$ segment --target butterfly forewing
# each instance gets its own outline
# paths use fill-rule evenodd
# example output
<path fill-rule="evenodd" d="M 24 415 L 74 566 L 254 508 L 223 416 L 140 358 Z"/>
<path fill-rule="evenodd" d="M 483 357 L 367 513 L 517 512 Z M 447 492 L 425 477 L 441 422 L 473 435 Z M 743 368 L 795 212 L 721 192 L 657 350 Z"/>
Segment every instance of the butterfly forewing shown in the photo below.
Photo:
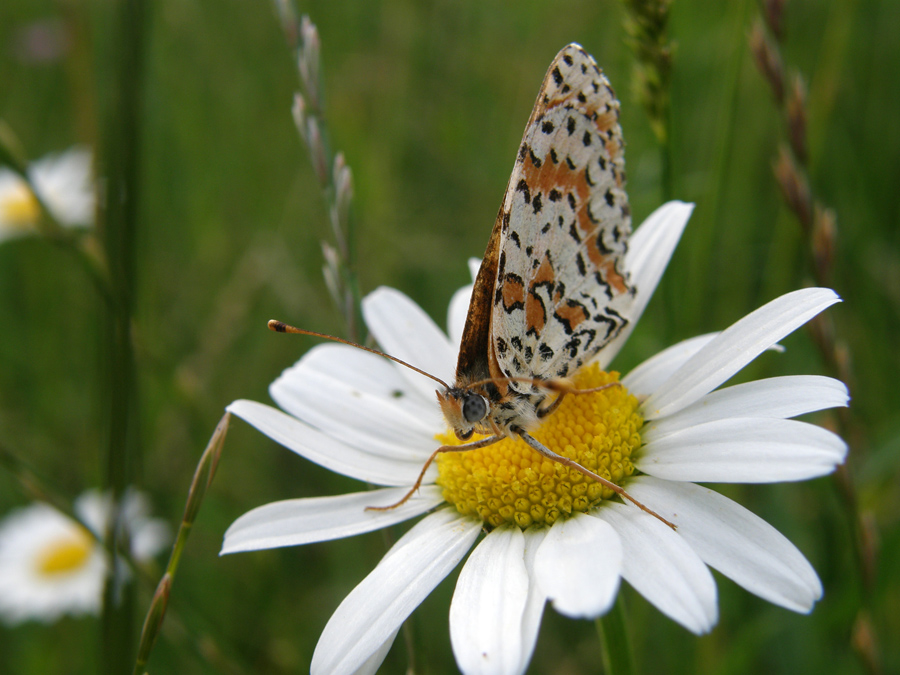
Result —
<path fill-rule="evenodd" d="M 562 378 L 572 373 L 622 330 L 627 321 L 623 313 L 633 294 L 621 266 L 630 232 L 630 212 L 624 186 L 625 178 L 622 134 L 618 122 L 619 104 L 609 84 L 591 57 L 579 45 L 569 45 L 558 54 L 548 70 L 524 135 L 498 219 L 497 265 L 491 312 L 490 335 L 498 366 L 504 375 L 513 377 Z"/>

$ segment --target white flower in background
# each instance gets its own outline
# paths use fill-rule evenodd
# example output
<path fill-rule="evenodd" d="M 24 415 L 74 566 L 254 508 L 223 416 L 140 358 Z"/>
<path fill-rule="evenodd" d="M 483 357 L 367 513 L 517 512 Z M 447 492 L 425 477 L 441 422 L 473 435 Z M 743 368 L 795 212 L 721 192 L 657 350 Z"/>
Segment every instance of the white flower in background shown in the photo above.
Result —
<path fill-rule="evenodd" d="M 775 529 L 733 501 L 695 483 L 702 482 L 758 483 L 802 480 L 830 473 L 846 457 L 846 443 L 828 430 L 787 418 L 848 403 L 847 389 L 835 379 L 813 376 L 779 377 L 717 389 L 744 366 L 840 298 L 828 289 L 808 289 L 781 296 L 719 333 L 691 339 L 664 350 L 621 379 L 622 385 L 591 394 L 571 395 L 531 433 L 551 450 L 571 457 L 624 487 L 631 495 L 677 526 L 677 531 L 580 475 L 538 456 L 521 441 L 507 439 L 481 449 L 440 455 L 417 495 L 396 509 L 377 513 L 365 508 L 396 503 L 414 482 L 424 462 L 439 444 L 453 441 L 436 404 L 433 382 L 390 361 L 343 345 L 325 344 L 315 347 L 270 386 L 271 396 L 285 412 L 253 401 L 234 401 L 228 409 L 292 451 L 333 471 L 386 488 L 345 495 L 287 500 L 262 506 L 242 516 L 226 532 L 222 553 L 304 544 L 360 534 L 431 512 L 411 528 L 339 606 L 323 631 L 312 660 L 312 673 L 375 673 L 403 621 L 474 546 L 459 575 L 450 610 L 450 636 L 457 664 L 464 673 L 523 673 L 529 664 L 546 601 L 568 617 L 597 617 L 610 609 L 623 578 L 667 616 L 700 635 L 717 622 L 717 598 L 710 566 L 764 599 L 797 612 L 808 612 L 823 593 L 817 575 L 800 551 Z M 450 304 L 447 337 L 409 298 L 390 288 L 375 290 L 362 303 L 367 326 L 384 351 L 452 382 L 471 286 L 457 293 Z M 692 206 L 672 201 L 656 211 L 634 234 L 624 263 L 639 294 L 629 327 L 574 377 L 576 387 L 590 388 L 619 377 L 603 371 L 621 347 L 652 294 L 691 213 Z M 490 531 L 475 545 L 483 528 Z"/>
<path fill-rule="evenodd" d="M 108 566 L 108 556 L 102 545 L 81 525 L 48 504 L 39 502 L 13 511 L 0 522 L 0 620 L 11 626 L 28 620 L 52 622 L 64 615 L 99 614 Z M 130 529 L 132 555 L 137 562 L 147 560 L 159 552 L 170 540 L 169 528 L 164 521 L 150 518 L 147 500 L 138 492 L 129 490 L 124 497 L 122 522 Z M 93 490 L 84 493 L 75 501 L 74 511 L 98 536 L 102 536 L 111 513 L 111 501 L 108 495 Z"/>
<path fill-rule="evenodd" d="M 32 163 L 28 168 L 28 175 L 37 192 L 60 224 L 66 226 L 89 226 L 94 222 L 95 195 L 91 152 L 83 148 L 75 147 L 64 152 L 47 156 Z M 33 193 L 19 175 L 7 169 L 0 169 L 0 242 L 6 239 L 35 233 L 40 216 L 40 207 Z"/>

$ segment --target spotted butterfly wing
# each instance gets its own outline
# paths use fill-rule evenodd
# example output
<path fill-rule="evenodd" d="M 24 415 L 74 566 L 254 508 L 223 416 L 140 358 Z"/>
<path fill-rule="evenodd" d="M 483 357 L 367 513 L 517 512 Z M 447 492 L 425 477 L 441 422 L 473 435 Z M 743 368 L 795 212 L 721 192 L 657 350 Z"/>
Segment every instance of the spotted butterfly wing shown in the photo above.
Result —
<path fill-rule="evenodd" d="M 609 83 L 590 55 L 574 43 L 561 50 L 549 67 L 521 142 L 514 168 L 474 288 L 457 367 L 457 386 L 488 378 L 518 377 L 542 379 L 566 378 L 620 332 L 627 323 L 625 312 L 634 294 L 621 265 L 630 232 L 630 211 L 626 194 L 622 134 L 618 122 L 619 104 Z M 513 423 L 524 407 L 536 408 L 543 395 L 522 382 L 509 382 L 504 393 L 492 395 L 493 401 L 517 396 L 526 398 L 501 420 Z"/>

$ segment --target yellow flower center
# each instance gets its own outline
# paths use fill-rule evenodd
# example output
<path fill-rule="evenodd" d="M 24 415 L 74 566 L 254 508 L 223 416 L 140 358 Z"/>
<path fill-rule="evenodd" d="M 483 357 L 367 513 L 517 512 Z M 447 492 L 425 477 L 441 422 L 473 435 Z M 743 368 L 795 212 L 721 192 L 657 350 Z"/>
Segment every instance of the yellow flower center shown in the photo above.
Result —
<path fill-rule="evenodd" d="M 80 527 L 76 530 L 47 545 L 37 557 L 37 570 L 42 575 L 49 576 L 70 573 L 83 566 L 89 558 L 94 546 L 94 539 L 85 529 Z"/>
<path fill-rule="evenodd" d="M 0 219 L 17 228 L 25 229 L 32 226 L 38 221 L 40 214 L 40 207 L 34 195 L 23 182 L 15 187 L 13 191 L 0 202 Z"/>
<path fill-rule="evenodd" d="M 463 452 L 439 454 L 436 459 L 439 469 L 437 484 L 443 488 L 443 497 L 463 515 L 476 515 L 493 527 L 512 522 L 524 529 L 534 524 L 553 524 L 559 517 L 586 511 L 615 493 L 581 473 L 544 457 L 517 438 L 505 438 L 486 447 Z M 567 395 L 556 411 L 545 418 L 530 434 L 551 451 L 574 460 L 591 471 L 617 484 L 635 471 L 630 457 L 641 445 L 639 430 L 644 422 L 638 412 L 638 400 L 622 386 L 614 386 L 595 393 Z M 573 379 L 577 389 L 589 389 L 618 381 L 618 372 L 605 373 L 593 364 L 581 369 Z M 450 445 L 461 444 L 453 432 L 438 435 L 439 442 Z"/>

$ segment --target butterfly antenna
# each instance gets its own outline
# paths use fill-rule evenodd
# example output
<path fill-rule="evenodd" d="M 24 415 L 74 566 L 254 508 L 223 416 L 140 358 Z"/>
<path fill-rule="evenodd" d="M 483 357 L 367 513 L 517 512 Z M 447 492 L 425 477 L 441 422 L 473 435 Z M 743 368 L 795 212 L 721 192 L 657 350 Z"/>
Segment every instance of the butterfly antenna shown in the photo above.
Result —
<path fill-rule="evenodd" d="M 446 389 L 450 389 L 449 385 L 439 378 L 423 370 L 400 359 L 375 349 L 367 347 L 351 341 L 338 337 L 309 330 L 297 328 L 277 320 L 269 320 L 267 325 L 269 329 L 275 332 L 305 335 L 321 338 L 340 343 L 377 355 L 393 361 L 437 382 Z"/>

